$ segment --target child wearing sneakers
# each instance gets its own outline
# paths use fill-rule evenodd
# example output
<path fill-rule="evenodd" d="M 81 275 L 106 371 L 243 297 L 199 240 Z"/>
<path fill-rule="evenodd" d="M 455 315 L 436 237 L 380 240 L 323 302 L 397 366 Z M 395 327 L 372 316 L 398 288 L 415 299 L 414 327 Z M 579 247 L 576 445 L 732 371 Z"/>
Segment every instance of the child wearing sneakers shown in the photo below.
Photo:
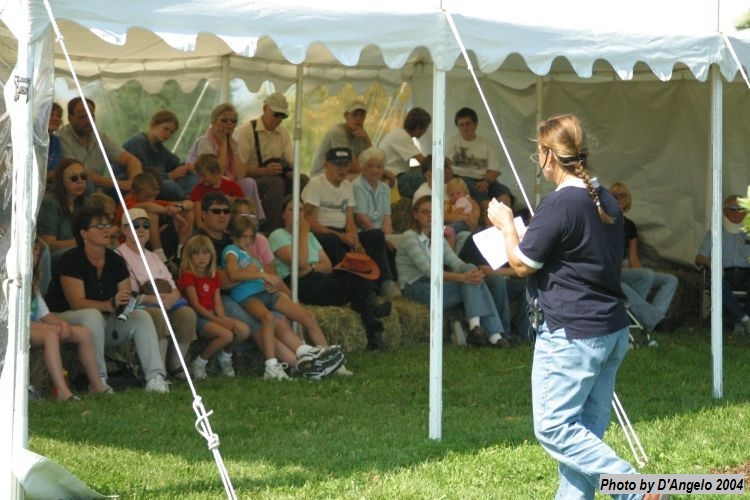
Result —
<path fill-rule="evenodd" d="M 289 289 L 278 276 L 265 270 L 252 254 L 252 246 L 257 233 L 257 226 L 254 219 L 238 215 L 232 221 L 229 232 L 235 244 L 227 245 L 222 254 L 223 267 L 228 279 L 240 283 L 230 289 L 230 296 L 251 316 L 261 323 L 260 342 L 266 361 L 265 378 L 282 379 L 289 378 L 276 358 L 275 329 L 275 319 L 272 311 L 277 311 L 302 325 L 308 333 L 311 339 L 318 347 L 314 347 L 301 343 L 294 347 L 298 357 L 297 370 L 309 378 L 321 378 L 337 370 L 344 363 L 344 353 L 339 345 L 328 346 L 327 341 L 314 315 L 302 306 L 292 301 L 285 291 Z"/>
<path fill-rule="evenodd" d="M 197 325 L 196 332 L 199 338 L 210 340 L 208 345 L 195 359 L 191 365 L 191 373 L 194 379 L 203 379 L 207 378 L 206 367 L 211 357 L 218 353 L 217 360 L 223 375 L 234 378 L 235 374 L 232 364 L 232 354 L 237 346 L 249 337 L 250 331 L 248 325 L 225 315 L 220 295 L 220 280 L 216 271 L 217 263 L 214 246 L 210 239 L 204 235 L 195 235 L 186 242 L 181 258 L 180 273 L 178 284 L 189 304 L 197 312 Z"/>

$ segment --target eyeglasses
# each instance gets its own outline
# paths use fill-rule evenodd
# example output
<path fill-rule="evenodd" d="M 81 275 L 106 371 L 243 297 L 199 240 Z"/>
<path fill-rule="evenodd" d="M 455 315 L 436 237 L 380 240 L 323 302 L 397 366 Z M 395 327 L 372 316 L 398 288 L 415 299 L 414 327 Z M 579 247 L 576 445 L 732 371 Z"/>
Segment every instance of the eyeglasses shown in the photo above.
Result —
<path fill-rule="evenodd" d="M 85 181 L 89 178 L 88 177 L 87 173 L 83 173 L 79 174 L 75 174 L 68 177 L 68 180 L 74 183 L 78 182 L 80 180 Z"/>
<path fill-rule="evenodd" d="M 616 199 L 626 199 L 630 196 L 629 195 L 628 193 L 614 193 L 613 191 L 612 196 Z"/>
<path fill-rule="evenodd" d="M 231 210 L 228 208 L 210 208 L 209 211 L 213 214 L 217 215 L 222 214 L 226 215 L 230 214 Z"/>
<path fill-rule="evenodd" d="M 131 224 L 134 230 L 138 230 L 142 228 L 147 230 L 151 228 L 151 223 L 150 221 L 146 221 L 140 222 L 135 221 Z"/>
<path fill-rule="evenodd" d="M 238 122 L 237 118 L 231 118 L 225 117 L 223 118 L 219 118 L 219 120 L 221 123 L 228 124 L 235 124 Z"/>
<path fill-rule="evenodd" d="M 99 224 L 94 224 L 86 228 L 90 230 L 95 228 L 101 230 L 108 230 L 112 228 L 112 224 L 110 223 L 97 223 Z"/>
<path fill-rule="evenodd" d="M 274 118 L 282 120 L 286 119 L 288 116 L 287 114 L 280 112 L 274 112 L 273 115 Z"/>
<path fill-rule="evenodd" d="M 746 210 L 740 206 L 737 205 L 727 206 L 727 210 L 731 212 L 742 212 Z"/>

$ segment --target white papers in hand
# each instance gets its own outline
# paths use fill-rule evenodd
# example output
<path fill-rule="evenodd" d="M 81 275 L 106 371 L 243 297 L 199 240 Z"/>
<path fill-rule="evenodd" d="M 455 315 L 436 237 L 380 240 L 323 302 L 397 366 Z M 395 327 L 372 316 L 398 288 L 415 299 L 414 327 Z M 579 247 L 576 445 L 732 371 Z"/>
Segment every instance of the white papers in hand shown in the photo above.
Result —
<path fill-rule="evenodd" d="M 492 226 L 473 235 L 474 242 L 481 253 L 487 261 L 491 268 L 495 270 L 507 263 L 508 259 L 503 233 L 497 228 Z M 521 217 L 514 218 L 514 225 L 519 236 L 519 242 L 525 233 L 526 227 Z"/>

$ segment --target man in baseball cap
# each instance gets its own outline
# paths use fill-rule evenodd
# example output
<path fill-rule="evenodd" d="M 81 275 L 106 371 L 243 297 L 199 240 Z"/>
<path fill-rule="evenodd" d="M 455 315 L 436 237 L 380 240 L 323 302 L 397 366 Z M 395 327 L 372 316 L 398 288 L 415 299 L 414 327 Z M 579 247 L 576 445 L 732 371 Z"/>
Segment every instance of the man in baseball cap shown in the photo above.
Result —
<path fill-rule="evenodd" d="M 261 227 L 262 231 L 268 234 L 277 228 L 283 226 L 281 204 L 283 197 L 292 190 L 294 156 L 292 139 L 288 131 L 279 125 L 289 116 L 289 103 L 282 92 L 274 92 L 265 98 L 261 116 L 237 126 L 233 135 L 238 144 L 238 151 L 241 161 L 247 166 L 246 174 L 255 179 L 262 199 L 262 203 L 266 218 Z M 301 176 L 300 180 L 302 187 L 306 182 L 306 176 Z"/>
<path fill-rule="evenodd" d="M 372 145 L 371 141 L 363 125 L 367 115 L 367 106 L 362 100 L 354 100 L 346 105 L 344 115 L 345 122 L 336 124 L 327 131 L 322 140 L 315 157 L 311 172 L 311 177 L 322 172 L 324 168 L 325 155 L 332 148 L 346 147 L 352 151 L 352 160 L 349 175 L 350 180 L 360 174 L 360 167 L 358 159 L 359 154 Z"/>

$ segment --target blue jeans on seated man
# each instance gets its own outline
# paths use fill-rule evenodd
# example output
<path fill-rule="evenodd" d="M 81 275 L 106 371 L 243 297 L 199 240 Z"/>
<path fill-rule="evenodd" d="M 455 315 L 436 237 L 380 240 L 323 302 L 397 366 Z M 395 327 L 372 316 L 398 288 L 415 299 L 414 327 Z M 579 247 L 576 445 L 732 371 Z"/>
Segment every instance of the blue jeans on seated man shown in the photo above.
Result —
<path fill-rule="evenodd" d="M 476 286 L 450 281 L 443 281 L 443 311 L 463 303 L 465 318 L 479 317 L 481 325 L 486 329 L 487 334 L 500 333 L 504 338 L 508 337 L 499 316 L 490 292 L 487 286 L 484 282 L 480 286 Z M 429 277 L 423 277 L 403 288 L 403 296 L 429 306 L 431 289 Z"/>
<path fill-rule="evenodd" d="M 610 334 L 586 339 L 567 339 L 563 328 L 551 332 L 545 322 L 541 325 L 535 344 L 531 378 L 534 431 L 541 446 L 558 462 L 559 484 L 555 498 L 560 500 L 575 499 L 593 499 L 601 474 L 637 474 L 632 465 L 618 456 L 602 439 L 609 422 L 617 371 L 628 349 L 628 327 Z M 615 495 L 614 498 L 633 500 L 642 498 L 641 494 L 628 495 Z"/>
<path fill-rule="evenodd" d="M 622 268 L 621 287 L 628 301 L 631 311 L 642 324 L 646 330 L 651 331 L 665 317 L 674 296 L 679 280 L 673 275 L 654 271 L 647 268 Z M 653 290 L 653 295 L 650 301 L 648 299 L 649 295 Z"/>
<path fill-rule="evenodd" d="M 723 271 L 722 288 L 722 300 L 724 308 L 729 312 L 732 318 L 735 323 L 740 323 L 744 315 L 748 314 L 748 306 L 750 302 L 746 301 L 744 308 L 739 302 L 732 292 L 735 291 L 744 291 L 750 293 L 750 268 L 725 268 Z"/>

